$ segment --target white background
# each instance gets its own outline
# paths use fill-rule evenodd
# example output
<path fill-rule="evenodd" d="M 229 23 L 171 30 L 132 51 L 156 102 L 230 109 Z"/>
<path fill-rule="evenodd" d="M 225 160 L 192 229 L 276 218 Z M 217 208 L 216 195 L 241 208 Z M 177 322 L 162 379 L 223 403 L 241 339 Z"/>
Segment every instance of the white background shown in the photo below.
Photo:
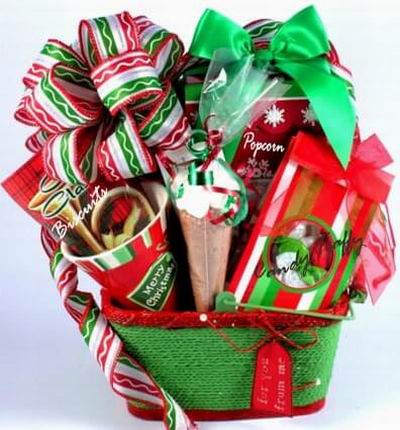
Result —
<path fill-rule="evenodd" d="M 1 265 L 0 310 L 1 343 L 0 350 L 0 430 L 64 430 L 84 430 L 162 429 L 161 424 L 136 420 L 126 412 L 124 403 L 112 393 L 73 323 L 62 310 L 59 298 L 48 271 L 47 263 L 38 243 L 39 227 L 4 194 L 0 191 L 0 257 Z M 240 1 L 157 0 L 24 0 L 10 1 L 0 0 L 0 87 L 1 179 L 15 170 L 28 156 L 23 144 L 31 129 L 13 121 L 12 115 L 22 91 L 21 77 L 48 37 L 56 37 L 68 42 L 73 40 L 78 21 L 82 18 L 100 16 L 127 10 L 134 14 L 146 14 L 156 22 L 180 34 L 188 46 L 194 26 L 205 7 L 214 7 L 242 24 L 256 18 L 267 17 L 285 20 L 309 2 L 289 0 L 269 1 L 244 0 Z M 201 424 L 200 429 L 208 430 L 265 429 L 360 429 L 371 428 L 398 429 L 400 420 L 400 286 L 398 274 L 378 304 L 357 306 L 357 321 L 345 323 L 326 409 L 316 415 L 292 419 Z M 351 68 L 355 78 L 363 136 L 376 131 L 396 159 L 400 161 L 399 122 L 400 14 L 397 0 L 315 0 L 316 5 L 345 64 Z M 393 224 L 398 236 L 399 226 L 400 195 L 397 181 L 390 197 Z M 395 173 L 399 168 L 398 162 L 390 170 Z"/>

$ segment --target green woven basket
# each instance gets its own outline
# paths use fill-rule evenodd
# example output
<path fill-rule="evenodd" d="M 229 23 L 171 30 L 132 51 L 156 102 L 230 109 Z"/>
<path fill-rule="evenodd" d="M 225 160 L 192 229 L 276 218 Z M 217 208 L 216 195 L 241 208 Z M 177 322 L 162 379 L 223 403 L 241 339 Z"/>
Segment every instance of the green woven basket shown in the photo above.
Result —
<path fill-rule="evenodd" d="M 195 420 L 246 418 L 269 416 L 252 409 L 251 398 L 257 349 L 264 343 L 271 341 L 272 335 L 269 326 L 281 333 L 286 333 L 282 342 L 290 353 L 292 360 L 293 396 L 293 413 L 297 415 L 316 411 L 323 406 L 328 389 L 341 326 L 341 322 L 305 316 L 259 312 L 198 314 L 194 312 L 166 313 L 133 312 L 119 309 L 103 299 L 103 311 L 124 343 L 128 353 L 132 354 Z M 129 410 L 139 416 L 152 419 L 161 418 L 158 412 L 138 403 L 129 403 Z"/>

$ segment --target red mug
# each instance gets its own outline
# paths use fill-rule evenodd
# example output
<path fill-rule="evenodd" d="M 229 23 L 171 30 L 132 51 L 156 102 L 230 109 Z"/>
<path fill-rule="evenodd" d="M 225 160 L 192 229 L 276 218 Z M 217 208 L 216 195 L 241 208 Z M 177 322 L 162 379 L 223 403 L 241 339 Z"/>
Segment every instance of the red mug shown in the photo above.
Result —
<path fill-rule="evenodd" d="M 167 191 L 161 184 L 151 181 L 143 182 L 143 189 L 146 196 L 156 213 L 155 217 L 143 230 L 126 242 L 110 250 L 89 256 L 76 256 L 70 250 L 67 244 L 63 242 L 61 248 L 65 257 L 86 272 L 104 288 L 108 290 L 110 297 L 124 307 L 129 308 L 155 311 L 176 309 L 176 297 L 175 284 L 177 272 L 177 264 L 170 250 L 167 235 L 166 211 L 169 201 Z"/>

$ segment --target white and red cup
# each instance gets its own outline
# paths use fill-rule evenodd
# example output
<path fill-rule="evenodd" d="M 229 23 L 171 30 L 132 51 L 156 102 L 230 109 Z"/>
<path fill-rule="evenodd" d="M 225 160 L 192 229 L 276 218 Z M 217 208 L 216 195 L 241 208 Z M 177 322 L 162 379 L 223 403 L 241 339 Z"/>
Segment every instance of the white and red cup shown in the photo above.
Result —
<path fill-rule="evenodd" d="M 91 256 L 77 256 L 72 254 L 67 244 L 63 242 L 61 248 L 65 257 L 86 272 L 100 284 L 103 288 L 107 290 L 112 300 L 126 308 L 156 311 L 176 309 L 176 290 L 175 286 L 177 271 L 177 264 L 170 250 L 167 235 L 167 227 L 166 212 L 169 200 L 166 190 L 161 184 L 151 181 L 143 182 L 143 189 L 145 194 L 156 214 L 155 218 L 142 230 L 128 241 L 113 249 Z"/>

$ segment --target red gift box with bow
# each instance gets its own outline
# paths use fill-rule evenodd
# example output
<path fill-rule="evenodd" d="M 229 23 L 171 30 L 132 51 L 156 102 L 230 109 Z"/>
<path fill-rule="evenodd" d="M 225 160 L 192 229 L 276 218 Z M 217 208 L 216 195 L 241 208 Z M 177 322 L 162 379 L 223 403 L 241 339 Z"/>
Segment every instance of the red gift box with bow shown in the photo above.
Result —
<path fill-rule="evenodd" d="M 365 249 L 374 255 L 377 248 L 371 250 L 368 238 L 368 231 L 376 215 L 380 214 L 379 205 L 386 201 L 394 177 L 381 169 L 391 162 L 391 158 L 377 136 L 372 136 L 356 146 L 347 169 L 342 167 L 326 139 L 300 132 L 293 140 L 289 151 L 280 167 L 264 200 L 260 214 L 230 284 L 228 291 L 234 294 L 238 303 L 249 303 L 256 306 L 292 309 L 299 311 L 312 311 L 330 308 L 351 283 L 354 272 L 360 263 L 359 256 L 365 254 Z M 385 234 L 380 237 L 381 244 L 386 247 Z M 373 275 L 369 272 L 369 281 L 373 285 Z"/>

